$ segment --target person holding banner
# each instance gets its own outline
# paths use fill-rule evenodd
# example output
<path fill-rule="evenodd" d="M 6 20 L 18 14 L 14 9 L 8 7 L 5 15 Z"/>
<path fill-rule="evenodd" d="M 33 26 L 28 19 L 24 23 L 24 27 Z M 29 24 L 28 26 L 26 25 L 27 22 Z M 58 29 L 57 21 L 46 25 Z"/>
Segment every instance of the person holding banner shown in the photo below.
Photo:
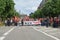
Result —
<path fill-rule="evenodd" d="M 21 21 L 22 27 L 23 25 L 23 18 Z"/>

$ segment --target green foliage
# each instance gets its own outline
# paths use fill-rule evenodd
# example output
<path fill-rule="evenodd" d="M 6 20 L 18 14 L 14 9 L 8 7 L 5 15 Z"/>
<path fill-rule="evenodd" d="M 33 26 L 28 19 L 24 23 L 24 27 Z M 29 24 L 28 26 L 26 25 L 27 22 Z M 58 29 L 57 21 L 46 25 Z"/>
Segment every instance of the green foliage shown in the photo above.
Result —
<path fill-rule="evenodd" d="M 15 4 L 13 0 L 0 0 L 0 18 L 3 20 L 7 18 L 10 18 L 14 16 L 18 16 L 20 14 L 17 12 L 16 11 L 14 8 L 14 6 Z"/>
<path fill-rule="evenodd" d="M 35 18 L 33 13 L 31 13 L 30 16 L 30 18 Z"/>
<path fill-rule="evenodd" d="M 33 13 L 30 14 L 30 17 L 33 18 L 41 18 L 45 16 L 43 15 L 41 10 L 39 9 Z"/>
<path fill-rule="evenodd" d="M 40 17 L 47 17 L 48 15 L 49 17 L 55 17 L 60 15 L 60 0 L 49 0 L 45 4 L 41 9 L 37 9 L 37 11 L 34 12 L 33 14 L 35 14 L 33 15 L 35 18 L 40 18 Z M 34 16 L 35 15 L 35 16 Z"/>

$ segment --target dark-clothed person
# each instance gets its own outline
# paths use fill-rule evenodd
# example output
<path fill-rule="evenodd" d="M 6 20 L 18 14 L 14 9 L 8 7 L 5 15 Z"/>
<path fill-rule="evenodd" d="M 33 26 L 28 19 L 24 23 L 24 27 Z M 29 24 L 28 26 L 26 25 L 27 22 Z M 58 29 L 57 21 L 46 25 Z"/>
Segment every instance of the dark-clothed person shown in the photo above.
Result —
<path fill-rule="evenodd" d="M 23 27 L 23 18 L 21 21 Z"/>
<path fill-rule="evenodd" d="M 53 27 L 56 28 L 58 27 L 58 22 L 59 22 L 57 17 L 55 17 L 53 23 Z"/>
<path fill-rule="evenodd" d="M 45 24 L 47 28 L 49 25 L 49 19 L 48 16 L 45 20 Z"/>
<path fill-rule="evenodd" d="M 11 23 L 9 17 L 7 20 L 7 26 L 10 26 Z"/>

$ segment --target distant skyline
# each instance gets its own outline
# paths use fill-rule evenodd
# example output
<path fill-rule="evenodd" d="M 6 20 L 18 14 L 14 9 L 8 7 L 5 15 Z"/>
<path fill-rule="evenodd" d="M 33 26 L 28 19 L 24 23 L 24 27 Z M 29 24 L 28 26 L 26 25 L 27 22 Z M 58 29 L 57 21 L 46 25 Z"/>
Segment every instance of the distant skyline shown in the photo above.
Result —
<path fill-rule="evenodd" d="M 19 12 L 20 10 L 21 13 L 29 15 L 30 13 L 36 11 L 38 7 L 42 0 L 14 0 L 15 4 L 15 9 Z"/>

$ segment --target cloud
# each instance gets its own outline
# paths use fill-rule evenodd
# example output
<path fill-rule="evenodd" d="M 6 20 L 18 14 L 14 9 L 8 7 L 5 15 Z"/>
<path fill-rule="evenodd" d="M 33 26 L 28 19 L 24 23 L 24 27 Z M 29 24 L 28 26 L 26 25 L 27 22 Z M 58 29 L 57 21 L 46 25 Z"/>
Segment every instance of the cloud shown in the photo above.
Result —
<path fill-rule="evenodd" d="M 37 8 L 42 0 L 14 0 L 14 1 L 16 5 L 15 4 L 15 8 L 18 12 L 20 9 L 22 13 L 29 14 L 32 12 L 35 12 L 33 11 L 37 10 Z"/>

